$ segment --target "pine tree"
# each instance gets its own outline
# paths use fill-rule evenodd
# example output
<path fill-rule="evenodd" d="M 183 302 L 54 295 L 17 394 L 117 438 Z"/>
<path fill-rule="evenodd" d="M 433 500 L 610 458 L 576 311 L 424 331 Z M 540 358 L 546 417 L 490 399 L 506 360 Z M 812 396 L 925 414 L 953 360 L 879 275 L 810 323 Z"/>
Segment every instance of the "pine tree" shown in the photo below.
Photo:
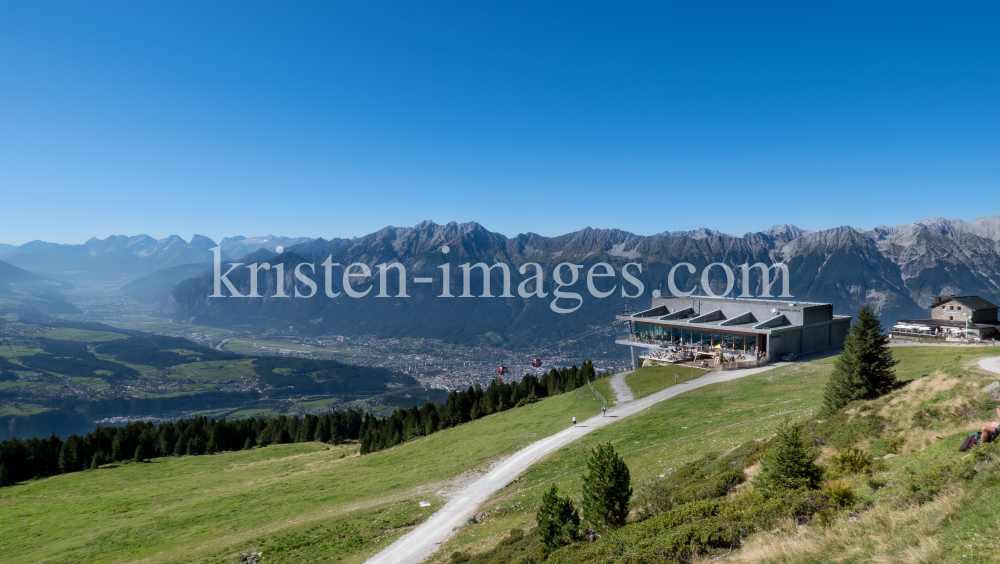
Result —
<path fill-rule="evenodd" d="M 123 460 L 126 455 L 127 457 L 127 452 L 123 450 L 124 433 L 120 427 L 114 436 L 112 443 L 112 449 L 111 456 L 112 460 L 117 461 Z"/>
<path fill-rule="evenodd" d="M 106 458 L 103 452 L 94 452 L 90 466 L 91 469 L 98 469 L 102 465 L 106 463 Z"/>
<path fill-rule="evenodd" d="M 331 438 L 329 418 L 327 415 L 319 419 L 314 435 L 313 440 L 318 442 L 325 443 L 329 442 Z"/>
<path fill-rule="evenodd" d="M 580 516 L 569 497 L 558 497 L 558 487 L 554 484 L 543 496 L 536 518 L 542 543 L 546 552 L 552 552 L 579 539 Z"/>
<path fill-rule="evenodd" d="M 2 463 L 0 463 L 0 487 L 9 486 L 11 482 L 9 473 L 6 466 Z"/>
<path fill-rule="evenodd" d="M 243 446 L 243 450 L 249 450 L 253 448 L 254 444 L 253 440 L 248 436 L 245 441 L 245 442 Z"/>
<path fill-rule="evenodd" d="M 808 444 L 800 425 L 792 425 L 786 420 L 782 426 L 778 428 L 774 442 L 761 461 L 762 466 L 761 471 L 754 479 L 754 486 L 765 492 L 772 492 L 784 489 L 816 488 L 820 481 L 822 469 L 813 463 L 816 453 Z"/>
<path fill-rule="evenodd" d="M 823 393 L 824 412 L 829 416 L 853 401 L 876 398 L 894 389 L 896 382 L 894 366 L 898 363 L 898 359 L 892 359 L 887 345 L 888 341 L 882 326 L 873 310 L 867 305 L 859 311 L 857 319 L 850 329 L 844 344 L 844 350 L 835 362 L 833 371 Z"/>
<path fill-rule="evenodd" d="M 141 444 L 136 447 L 134 455 L 134 462 L 143 462 L 145 459 L 145 451 L 143 445 Z"/>
<path fill-rule="evenodd" d="M 68 442 L 63 443 L 58 456 L 58 465 L 61 472 L 65 473 L 72 472 L 78 469 L 77 453 L 75 448 L 75 435 L 66 441 Z"/>
<path fill-rule="evenodd" d="M 588 474 L 583 476 L 583 516 L 588 525 L 596 532 L 606 531 L 624 525 L 629 511 L 628 507 L 632 492 L 630 485 L 630 474 L 627 466 L 609 443 L 605 445 L 598 444 L 587 461 Z"/>

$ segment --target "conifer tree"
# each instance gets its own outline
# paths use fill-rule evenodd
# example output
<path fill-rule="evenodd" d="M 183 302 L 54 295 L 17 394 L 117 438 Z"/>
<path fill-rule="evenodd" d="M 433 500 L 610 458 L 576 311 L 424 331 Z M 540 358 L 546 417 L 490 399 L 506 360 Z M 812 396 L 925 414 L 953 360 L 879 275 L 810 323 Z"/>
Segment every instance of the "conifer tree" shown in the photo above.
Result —
<path fill-rule="evenodd" d="M 824 412 L 829 416 L 853 401 L 865 399 L 874 399 L 892 390 L 896 386 L 895 367 L 899 360 L 891 358 L 887 339 L 882 326 L 873 310 L 869 306 L 865 306 L 859 311 L 857 319 L 852 325 L 844 342 L 844 350 L 835 362 L 833 371 L 823 393 Z"/>
<path fill-rule="evenodd" d="M 141 462 L 145 460 L 145 453 L 143 445 L 139 444 L 136 448 L 134 454 L 134 462 Z"/>
<path fill-rule="evenodd" d="M 243 446 L 243 450 L 249 450 L 253 448 L 254 444 L 253 440 L 248 436 L 245 441 Z"/>
<path fill-rule="evenodd" d="M 112 460 L 117 461 L 123 460 L 127 455 L 127 451 L 123 451 L 123 445 L 124 435 L 122 429 L 119 428 L 113 438 L 111 456 Z"/>
<path fill-rule="evenodd" d="M 325 443 L 329 442 L 331 438 L 329 420 L 328 416 L 319 419 L 314 435 L 313 440 L 318 442 Z"/>
<path fill-rule="evenodd" d="M 0 463 L 0 487 L 6 486 L 10 484 L 10 476 L 8 472 L 7 467 L 2 463 Z"/>
<path fill-rule="evenodd" d="M 583 516 L 588 525 L 596 532 L 606 531 L 624 525 L 629 511 L 628 507 L 632 492 L 629 469 L 625 463 L 615 451 L 609 441 L 606 445 L 597 444 L 587 461 L 588 473 L 583 476 Z"/>
<path fill-rule="evenodd" d="M 763 458 L 761 472 L 754 478 L 754 486 L 765 492 L 773 492 L 784 489 L 815 488 L 820 482 L 822 469 L 813 463 L 816 453 L 808 444 L 800 425 L 792 425 L 786 420 L 779 429 L 772 445 Z"/>
<path fill-rule="evenodd" d="M 78 457 L 76 436 L 75 435 L 63 443 L 58 456 L 58 465 L 61 472 L 65 473 L 72 472 L 78 469 L 79 464 Z"/>
<path fill-rule="evenodd" d="M 551 488 L 543 495 L 536 519 L 542 543 L 547 553 L 558 549 L 579 539 L 580 516 L 569 497 L 559 497 L 557 487 L 554 483 Z"/>

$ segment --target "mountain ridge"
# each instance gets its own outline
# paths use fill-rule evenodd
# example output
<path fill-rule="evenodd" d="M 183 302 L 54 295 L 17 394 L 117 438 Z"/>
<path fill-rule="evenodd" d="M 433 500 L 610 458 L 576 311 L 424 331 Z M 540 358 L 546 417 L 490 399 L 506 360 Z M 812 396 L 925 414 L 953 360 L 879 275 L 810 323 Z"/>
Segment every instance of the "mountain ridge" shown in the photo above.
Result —
<path fill-rule="evenodd" d="M 287 260 L 285 288 L 293 288 L 292 268 L 301 261 L 319 265 L 329 257 L 342 265 L 364 263 L 374 271 L 376 264 L 402 262 L 411 276 L 439 276 L 442 260 L 451 264 L 453 291 L 461 264 L 468 262 L 505 263 L 511 266 L 511 288 L 524 279 L 515 267 L 528 262 L 539 262 L 549 274 L 562 261 L 588 266 L 607 261 L 619 271 L 626 262 L 642 262 L 646 294 L 631 303 L 647 303 L 653 289 L 665 290 L 669 270 L 681 261 L 693 264 L 699 272 L 711 263 L 722 262 L 729 265 L 784 262 L 789 268 L 791 295 L 800 300 L 834 303 L 837 314 L 853 315 L 862 305 L 872 305 L 889 325 L 899 318 L 924 316 L 935 294 L 946 293 L 979 294 L 996 302 L 1000 296 L 1000 216 L 967 222 L 937 218 L 906 225 L 865 230 L 847 226 L 813 231 L 786 224 L 738 237 L 707 228 L 691 231 L 666 231 L 646 237 L 618 229 L 585 229 L 549 238 L 530 232 L 512 237 L 490 231 L 477 222 L 438 224 L 427 220 L 410 227 L 385 227 L 367 235 L 351 239 L 316 240 L 286 248 L 283 256 L 268 258 L 261 252 L 253 260 L 276 262 Z M 178 283 L 168 300 L 167 313 L 206 324 L 292 326 L 304 332 L 371 333 L 385 337 L 422 336 L 472 343 L 492 332 L 519 343 L 567 337 L 582 326 L 606 325 L 627 301 L 617 294 L 603 300 L 587 299 L 586 306 L 568 316 L 549 312 L 548 300 L 513 298 L 468 302 L 434 299 L 444 288 L 437 280 L 432 287 L 408 288 L 410 299 L 382 300 L 315 297 L 310 300 L 282 300 L 269 297 L 235 300 L 209 300 L 211 275 Z M 235 272 L 230 278 L 242 294 L 249 289 L 248 275 Z M 261 288 L 275 288 L 274 271 L 262 273 Z M 756 273 L 751 277 L 752 295 L 760 295 L 761 281 Z M 678 285 L 698 283 L 678 270 Z M 504 282 L 494 270 L 490 286 L 497 289 Z M 480 293 L 481 283 L 473 279 L 472 294 Z M 738 274 L 733 295 L 742 291 Z M 451 247 L 448 256 L 440 252 L 444 245 Z M 390 280 L 390 295 L 397 293 Z"/>

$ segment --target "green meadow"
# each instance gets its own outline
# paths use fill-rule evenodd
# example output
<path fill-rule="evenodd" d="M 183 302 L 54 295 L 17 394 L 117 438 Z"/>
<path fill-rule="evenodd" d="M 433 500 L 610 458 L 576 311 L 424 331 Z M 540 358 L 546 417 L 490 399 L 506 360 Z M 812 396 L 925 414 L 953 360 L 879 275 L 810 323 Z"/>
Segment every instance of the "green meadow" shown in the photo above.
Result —
<path fill-rule="evenodd" d="M 19 416 L 36 415 L 49 410 L 48 408 L 35 404 L 22 404 L 18 406 L 0 405 L 0 416 Z"/>
<path fill-rule="evenodd" d="M 626 382 L 635 397 L 644 397 L 678 383 L 683 383 L 709 372 L 702 369 L 685 366 L 651 366 L 635 371 L 626 377 Z"/>
<path fill-rule="evenodd" d="M 532 442 L 568 427 L 574 415 L 583 418 L 599 413 L 601 403 L 587 387 L 430 435 L 385 451 L 361 457 L 356 455 L 357 445 L 332 446 L 310 443 L 273 446 L 226 454 L 164 458 L 42 479 L 0 489 L 0 552 L 5 562 L 117 562 L 143 559 L 149 562 L 238 562 L 241 553 L 256 547 L 281 562 L 360 562 L 439 508 L 445 500 L 443 493 L 460 485 L 470 474 Z M 419 501 L 431 501 L 431 508 L 419 508 Z"/>
<path fill-rule="evenodd" d="M 103 342 L 128 338 L 128 335 L 104 331 L 85 330 L 69 328 L 50 328 L 45 331 L 44 337 L 52 339 L 77 341 L 90 343 L 99 342 Z"/>
<path fill-rule="evenodd" d="M 524 446 L 567 427 L 572 417 L 585 418 L 599 413 L 602 403 L 588 387 L 497 414 L 361 458 L 355 445 L 292 444 L 207 456 L 172 457 L 31 481 L 0 489 L 0 553 L 4 562 L 239 562 L 244 551 L 263 550 L 266 562 L 361 562 L 427 518 L 447 500 L 446 495 L 491 464 Z M 851 547 L 881 542 L 887 548 L 869 548 L 884 561 L 936 562 L 967 557 L 963 562 L 997 562 L 1000 558 L 995 533 L 1000 498 L 996 489 L 972 490 L 972 486 L 955 486 L 921 507 L 891 508 L 907 473 L 958 456 L 956 440 L 975 426 L 970 420 L 942 419 L 918 430 L 913 429 L 913 414 L 932 405 L 945 415 L 975 397 L 981 387 L 997 377 L 979 370 L 975 361 L 998 351 L 928 347 L 892 349 L 901 360 L 898 376 L 913 383 L 871 405 L 891 422 L 888 433 L 907 437 L 898 457 L 887 460 L 880 470 L 887 485 L 876 491 L 860 482 L 852 485 L 868 504 L 857 521 L 840 514 L 828 528 L 807 526 L 755 536 L 725 560 L 753 562 L 862 562 Z M 435 559 L 450 563 L 454 551 L 470 555 L 490 550 L 512 529 L 530 529 L 541 492 L 552 484 L 579 502 L 584 456 L 598 442 L 611 442 L 629 466 L 635 488 L 709 452 L 726 451 L 746 441 L 768 437 L 785 418 L 808 420 L 818 412 L 822 390 L 835 359 L 829 356 L 690 391 L 592 433 L 539 461 L 482 507 L 475 522 L 462 527 Z M 638 370 L 626 381 L 637 394 L 673 385 L 676 368 Z M 926 559 L 893 560 L 907 543 L 919 548 Z M 885 451 L 885 439 L 872 439 L 862 445 L 876 453 Z M 598 380 L 593 387 L 610 400 L 613 396 L 607 380 Z"/>

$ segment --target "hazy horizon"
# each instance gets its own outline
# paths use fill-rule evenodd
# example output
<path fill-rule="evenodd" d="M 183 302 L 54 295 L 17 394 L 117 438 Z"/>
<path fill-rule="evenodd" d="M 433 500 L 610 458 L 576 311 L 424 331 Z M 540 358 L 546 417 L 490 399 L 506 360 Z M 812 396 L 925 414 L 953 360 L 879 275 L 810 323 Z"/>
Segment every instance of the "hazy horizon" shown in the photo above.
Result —
<path fill-rule="evenodd" d="M 927 217 L 899 224 L 878 224 L 869 226 L 849 225 L 833 225 L 818 228 L 808 227 L 791 222 L 779 223 L 740 233 L 736 233 L 710 225 L 705 225 L 690 229 L 665 229 L 650 233 L 642 233 L 619 226 L 597 227 L 585 226 L 565 232 L 553 233 L 543 233 L 533 230 L 516 233 L 505 233 L 492 229 L 481 221 L 454 221 L 459 224 L 477 222 L 491 232 L 500 234 L 510 238 L 530 232 L 545 237 L 555 237 L 589 228 L 598 229 L 617 229 L 641 236 L 651 236 L 666 232 L 696 231 L 700 229 L 707 229 L 737 237 L 741 237 L 747 234 L 763 232 L 773 227 L 781 225 L 791 225 L 806 231 L 823 231 L 840 227 L 849 227 L 866 231 L 879 227 L 889 227 L 939 219 L 963 221 L 967 223 L 998 216 L 982 216 L 969 219 L 954 217 Z M 214 236 L 199 232 L 189 234 L 171 233 L 158 236 L 150 233 L 109 233 L 105 235 L 94 235 L 81 240 L 67 241 L 60 241 L 42 238 L 38 238 L 16 243 L 0 240 L 0 244 L 18 246 L 35 241 L 71 245 L 83 244 L 93 238 L 104 240 L 109 237 L 120 236 L 132 237 L 146 235 L 158 240 L 162 240 L 172 236 L 179 236 L 186 242 L 190 242 L 194 236 L 198 235 L 206 237 L 219 244 L 226 238 L 242 236 L 246 238 L 281 237 L 304 237 L 312 239 L 330 239 L 337 238 L 350 239 L 367 235 L 389 227 L 398 228 L 411 228 L 418 224 L 411 225 L 386 225 L 367 232 L 350 235 L 312 235 L 297 233 L 271 233 L 247 235 L 239 233 Z M 425 220 L 441 225 L 446 225 L 452 221 L 443 221 Z"/>

